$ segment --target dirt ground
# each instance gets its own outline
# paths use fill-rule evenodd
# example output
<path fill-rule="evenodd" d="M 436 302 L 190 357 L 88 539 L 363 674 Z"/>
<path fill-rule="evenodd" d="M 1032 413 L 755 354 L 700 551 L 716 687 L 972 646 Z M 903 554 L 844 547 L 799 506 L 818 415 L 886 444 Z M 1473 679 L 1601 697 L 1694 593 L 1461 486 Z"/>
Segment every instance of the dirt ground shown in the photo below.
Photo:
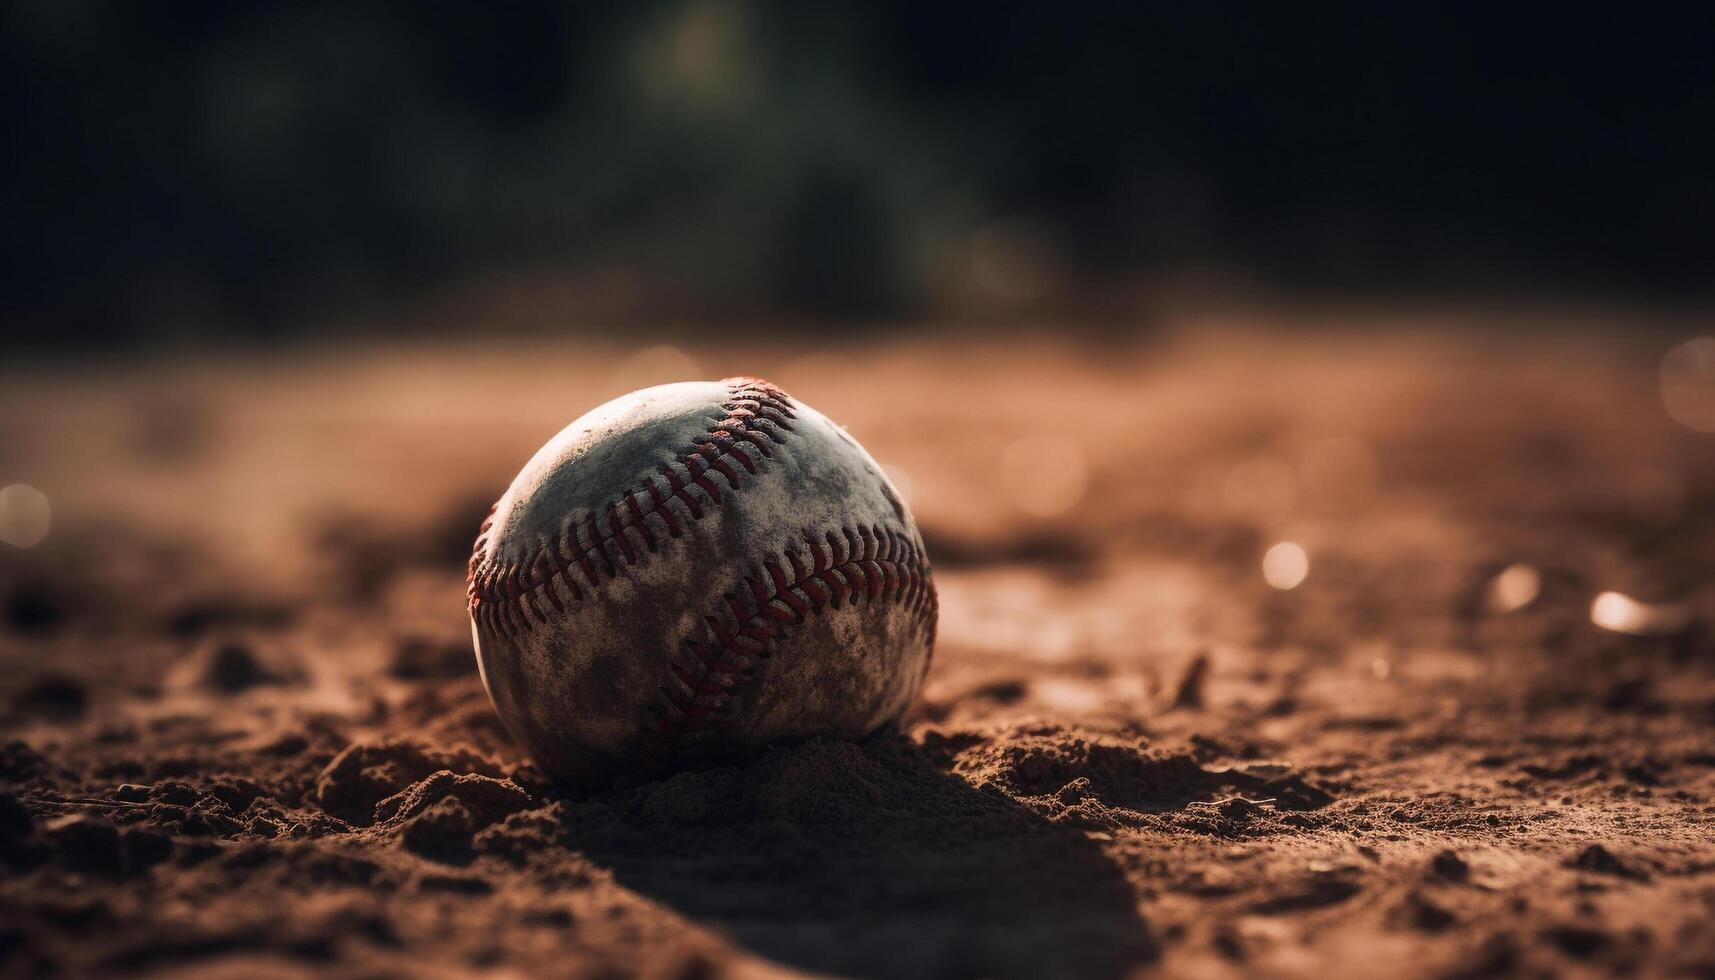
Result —
<path fill-rule="evenodd" d="M 412 344 L 1 368 L 0 484 L 24 481 L 49 494 L 54 526 L 34 549 L 0 548 L 0 973 L 9 976 L 148 974 L 197 977 L 552 975 L 1235 976 L 1715 975 L 1715 452 L 1663 412 L 1656 371 L 1667 340 L 1528 329 L 1503 342 L 1426 323 L 1380 334 L 1338 329 L 1252 332 L 1208 323 L 1162 335 L 1002 342 L 975 332 L 836 347 L 736 338 L 684 349 L 595 344 Z M 900 733 L 775 749 L 748 765 L 621 783 L 582 798 L 549 787 L 501 731 L 475 673 L 464 609 L 464 562 L 485 509 L 539 444 L 588 407 L 648 382 L 760 374 L 847 425 L 897 477 L 924 530 L 941 597 L 940 641 L 924 695 Z M 1592 623 L 1592 601 L 1610 590 L 1660 607 L 1605 600 L 1620 633 Z"/>

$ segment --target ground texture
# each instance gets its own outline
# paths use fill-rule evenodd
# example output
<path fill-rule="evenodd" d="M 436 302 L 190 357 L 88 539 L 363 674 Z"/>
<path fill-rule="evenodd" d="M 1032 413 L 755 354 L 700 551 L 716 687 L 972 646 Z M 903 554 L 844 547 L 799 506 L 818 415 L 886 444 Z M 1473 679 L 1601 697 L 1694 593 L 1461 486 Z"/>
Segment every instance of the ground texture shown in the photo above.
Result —
<path fill-rule="evenodd" d="M 39 547 L 0 552 L 0 974 L 217 976 L 760 975 L 795 972 L 888 976 L 1715 974 L 1715 577 L 1715 451 L 1662 412 L 1656 343 L 1527 333 L 1503 344 L 1445 331 L 1241 333 L 1206 327 L 1169 337 L 1002 344 L 981 335 L 836 348 L 731 338 L 705 349 L 454 345 L 257 354 L 133 365 L 7 367 L 0 413 L 0 483 L 25 481 L 49 493 L 55 525 Z M 845 424 L 896 474 L 924 529 L 941 596 L 940 642 L 924 695 L 900 732 L 775 749 L 746 766 L 634 779 L 583 797 L 548 786 L 499 728 L 473 669 L 462 565 L 486 507 L 538 444 L 587 407 L 646 382 L 759 373 Z M 1609 590 L 1651 603 L 1631 636 L 1592 624 L 1592 599 Z M 1291 590 L 1264 581 L 1264 557 L 1280 541 L 1303 548 L 1309 573 Z M 1288 548 L 1271 569 L 1280 585 L 1298 579 Z"/>

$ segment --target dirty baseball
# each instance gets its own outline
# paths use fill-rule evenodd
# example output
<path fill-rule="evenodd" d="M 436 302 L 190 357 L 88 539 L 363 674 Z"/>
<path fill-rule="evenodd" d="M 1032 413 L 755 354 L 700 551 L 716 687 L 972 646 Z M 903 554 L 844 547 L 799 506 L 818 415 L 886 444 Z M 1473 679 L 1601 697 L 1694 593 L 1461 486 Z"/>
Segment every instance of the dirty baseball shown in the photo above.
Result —
<path fill-rule="evenodd" d="M 663 385 L 625 395 L 587 413 L 554 437 L 525 465 L 482 528 L 469 566 L 468 597 L 479 671 L 503 723 L 549 774 L 573 784 L 596 785 L 628 771 L 655 772 L 705 762 L 744 758 L 769 744 L 821 736 L 859 738 L 900 717 L 916 694 L 930 659 L 936 619 L 935 591 L 920 535 L 906 506 L 877 463 L 843 428 L 764 381 L 744 378 Z"/>

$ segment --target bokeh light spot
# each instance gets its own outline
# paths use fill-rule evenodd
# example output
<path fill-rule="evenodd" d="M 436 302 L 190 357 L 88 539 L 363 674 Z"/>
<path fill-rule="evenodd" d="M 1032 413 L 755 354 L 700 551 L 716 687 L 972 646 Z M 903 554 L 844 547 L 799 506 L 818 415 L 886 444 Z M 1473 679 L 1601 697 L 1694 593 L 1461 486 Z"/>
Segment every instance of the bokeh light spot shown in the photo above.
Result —
<path fill-rule="evenodd" d="M 1533 602 L 1540 595 L 1541 575 L 1535 567 L 1526 563 L 1514 563 L 1502 570 L 1489 584 L 1487 599 L 1490 609 L 1499 613 L 1510 613 L 1521 609 Z"/>
<path fill-rule="evenodd" d="M 1290 541 L 1274 544 L 1264 555 L 1262 565 L 1263 575 L 1269 585 L 1279 590 L 1291 590 L 1301 584 L 1308 575 L 1310 568 L 1309 556 L 1302 546 Z"/>
<path fill-rule="evenodd" d="M 1056 516 L 1071 510 L 1084 498 L 1089 482 L 1088 464 L 1084 452 L 1073 442 L 1051 437 L 1029 437 L 1012 442 L 1002 453 L 1001 472 L 1006 494 L 1015 507 L 1024 512 L 1042 517 Z"/>
<path fill-rule="evenodd" d="M 1702 337 L 1688 341 L 1669 350 L 1662 359 L 1659 376 L 1661 398 L 1667 414 L 1677 422 L 1696 432 L 1715 432 L 1715 338 Z"/>
<path fill-rule="evenodd" d="M 1689 625 L 1690 613 L 1684 606 L 1672 603 L 1657 604 L 1645 603 L 1618 592 L 1607 591 L 1598 595 L 1591 604 L 1590 618 L 1595 625 L 1619 633 L 1638 636 L 1661 636 L 1679 633 Z"/>
<path fill-rule="evenodd" d="M 0 542 L 19 548 L 31 548 L 40 543 L 47 535 L 50 524 L 50 509 L 48 497 L 40 490 L 25 484 L 13 484 L 0 490 Z"/>

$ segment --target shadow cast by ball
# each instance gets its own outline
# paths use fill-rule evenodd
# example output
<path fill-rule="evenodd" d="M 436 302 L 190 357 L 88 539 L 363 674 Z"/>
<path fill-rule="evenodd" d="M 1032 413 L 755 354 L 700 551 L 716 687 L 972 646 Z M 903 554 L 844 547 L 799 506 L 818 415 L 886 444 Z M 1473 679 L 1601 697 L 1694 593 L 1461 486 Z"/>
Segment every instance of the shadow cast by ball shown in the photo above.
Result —
<path fill-rule="evenodd" d="M 566 807 L 567 842 L 613 872 L 620 883 L 718 931 L 761 956 L 798 969 L 835 974 L 886 977 L 1119 977 L 1158 954 L 1130 884 L 1084 832 L 1052 825 L 995 789 L 979 789 L 935 767 L 913 743 L 893 734 L 858 743 L 816 743 L 772 751 L 749 766 L 679 774 L 657 783 L 616 790 Z"/>

